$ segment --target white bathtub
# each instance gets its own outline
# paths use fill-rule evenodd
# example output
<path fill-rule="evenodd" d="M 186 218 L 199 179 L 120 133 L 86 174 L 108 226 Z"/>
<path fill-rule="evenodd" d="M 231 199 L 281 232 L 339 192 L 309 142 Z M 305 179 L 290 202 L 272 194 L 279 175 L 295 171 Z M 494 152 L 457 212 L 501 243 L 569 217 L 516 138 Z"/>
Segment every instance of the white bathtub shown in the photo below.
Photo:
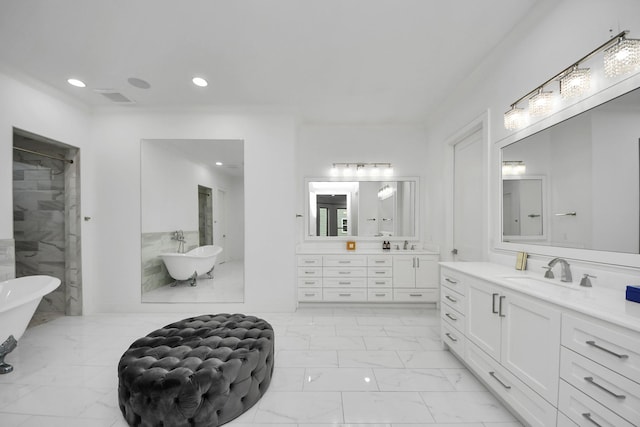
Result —
<path fill-rule="evenodd" d="M 58 279 L 50 276 L 38 275 L 18 278 L 0 282 L 0 374 L 9 373 L 13 368 L 9 365 L 4 363 L 4 356 L 12 350 L 16 343 L 22 336 L 43 296 L 55 290 L 62 282 Z"/>
<path fill-rule="evenodd" d="M 215 265 L 217 257 L 222 251 L 222 247 L 214 245 L 206 245 L 194 249 L 184 254 L 178 253 L 164 253 L 160 255 L 171 277 L 177 280 L 187 280 L 193 277 L 202 275 L 211 271 Z"/>

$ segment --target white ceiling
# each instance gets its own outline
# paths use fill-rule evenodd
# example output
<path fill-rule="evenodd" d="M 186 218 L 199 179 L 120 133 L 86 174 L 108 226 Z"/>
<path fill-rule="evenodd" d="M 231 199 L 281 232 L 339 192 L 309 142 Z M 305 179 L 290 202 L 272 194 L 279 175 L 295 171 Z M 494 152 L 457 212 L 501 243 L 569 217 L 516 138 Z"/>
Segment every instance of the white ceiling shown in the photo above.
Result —
<path fill-rule="evenodd" d="M 293 112 L 303 120 L 322 122 L 421 122 L 456 83 L 471 72 L 478 64 L 534 6 L 536 0 L 108 0 L 0 0 L 0 63 L 7 72 L 24 75 L 52 86 L 95 108 L 115 105 L 93 89 L 113 89 L 135 101 L 136 105 L 122 105 L 117 108 L 200 107 L 247 108 Z M 147 80 L 152 87 L 146 90 L 131 86 L 126 80 L 131 77 Z M 210 83 L 206 89 L 195 87 L 190 80 L 193 75 L 204 76 Z M 89 86 L 84 89 L 73 88 L 65 82 L 70 77 L 81 78 Z"/>

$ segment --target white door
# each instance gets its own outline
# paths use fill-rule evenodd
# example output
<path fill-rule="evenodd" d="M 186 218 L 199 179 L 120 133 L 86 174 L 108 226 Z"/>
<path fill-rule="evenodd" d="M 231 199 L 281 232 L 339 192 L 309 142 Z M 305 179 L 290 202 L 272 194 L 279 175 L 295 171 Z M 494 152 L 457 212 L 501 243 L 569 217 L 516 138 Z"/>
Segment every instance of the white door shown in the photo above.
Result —
<path fill-rule="evenodd" d="M 213 226 L 214 240 L 214 245 L 222 246 L 223 250 L 218 257 L 218 263 L 222 263 L 228 260 L 228 250 L 226 238 L 227 238 L 226 231 L 226 191 L 217 188 L 216 193 L 216 199 L 214 205 L 214 222 Z"/>
<path fill-rule="evenodd" d="M 457 261 L 483 261 L 484 211 L 485 210 L 483 177 L 483 156 L 482 133 L 481 129 L 456 143 L 454 147 L 454 174 L 453 241 L 454 247 L 453 252 Z"/>

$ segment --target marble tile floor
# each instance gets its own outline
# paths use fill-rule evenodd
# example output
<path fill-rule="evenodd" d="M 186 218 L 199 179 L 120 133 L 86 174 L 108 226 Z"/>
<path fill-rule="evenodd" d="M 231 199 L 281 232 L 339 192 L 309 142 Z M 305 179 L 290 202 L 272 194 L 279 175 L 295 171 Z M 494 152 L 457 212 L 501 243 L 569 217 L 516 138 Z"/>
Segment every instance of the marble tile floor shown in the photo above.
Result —
<path fill-rule="evenodd" d="M 180 283 L 173 287 L 168 285 L 142 294 L 142 301 L 146 303 L 179 303 L 202 302 L 243 302 L 244 298 L 244 261 L 230 261 L 216 266 L 214 270 L 214 279 L 209 279 L 204 276 L 200 276 L 197 280 L 196 286 L 191 286 L 186 282 Z"/>
<path fill-rule="evenodd" d="M 443 350 L 438 339 L 439 315 L 437 309 L 350 307 L 307 307 L 292 313 L 253 313 L 271 322 L 276 332 L 276 358 L 272 383 L 263 398 L 247 412 L 227 425 L 235 427 L 263 426 L 306 427 L 348 426 L 353 427 L 521 427 L 520 423 L 447 351 Z M 12 374 L 0 375 L 0 425 L 4 427 L 22 426 L 85 427 L 126 427 L 117 405 L 117 364 L 121 355 L 135 339 L 169 323 L 190 316 L 186 314 L 115 314 L 68 317 L 61 317 L 27 330 L 16 349 L 6 359 L 16 368 Z"/>

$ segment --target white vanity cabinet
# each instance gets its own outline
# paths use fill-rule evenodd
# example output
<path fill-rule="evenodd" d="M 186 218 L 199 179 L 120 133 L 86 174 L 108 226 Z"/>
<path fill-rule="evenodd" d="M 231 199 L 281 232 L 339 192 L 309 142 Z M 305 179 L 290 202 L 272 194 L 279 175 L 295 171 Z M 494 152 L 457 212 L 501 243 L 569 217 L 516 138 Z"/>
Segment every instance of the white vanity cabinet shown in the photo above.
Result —
<path fill-rule="evenodd" d="M 552 404 L 556 405 L 558 394 L 558 380 L 561 312 L 558 308 L 526 296 L 480 280 L 473 280 L 468 285 L 468 310 L 467 314 L 468 338 L 512 373 Z"/>
<path fill-rule="evenodd" d="M 438 281 L 439 273 L 438 254 L 417 253 L 397 255 L 390 253 L 366 254 L 354 254 L 335 253 L 331 254 L 301 254 L 297 255 L 298 273 L 298 302 L 378 302 L 382 303 L 399 302 L 437 303 L 439 294 Z M 410 276 L 409 281 L 404 281 L 404 276 Z M 397 277 L 396 271 L 401 271 Z"/>
<path fill-rule="evenodd" d="M 442 314 L 464 315 L 464 328 L 443 315 L 441 339 L 466 365 L 528 425 L 544 427 L 553 426 L 602 426 L 617 427 L 640 426 L 640 308 L 637 304 L 625 301 L 623 292 L 596 288 L 567 290 L 555 285 L 517 286 L 504 279 L 517 274 L 507 267 L 489 263 L 441 263 Z"/>
<path fill-rule="evenodd" d="M 636 333 L 600 320 L 575 314 L 563 314 L 562 334 L 560 399 L 559 410 L 577 425 L 595 425 L 632 426 L 640 426 L 640 336 Z"/>
<path fill-rule="evenodd" d="M 394 300 L 399 301 L 438 301 L 439 275 L 438 256 L 434 255 L 404 255 L 393 255 L 393 278 Z"/>

